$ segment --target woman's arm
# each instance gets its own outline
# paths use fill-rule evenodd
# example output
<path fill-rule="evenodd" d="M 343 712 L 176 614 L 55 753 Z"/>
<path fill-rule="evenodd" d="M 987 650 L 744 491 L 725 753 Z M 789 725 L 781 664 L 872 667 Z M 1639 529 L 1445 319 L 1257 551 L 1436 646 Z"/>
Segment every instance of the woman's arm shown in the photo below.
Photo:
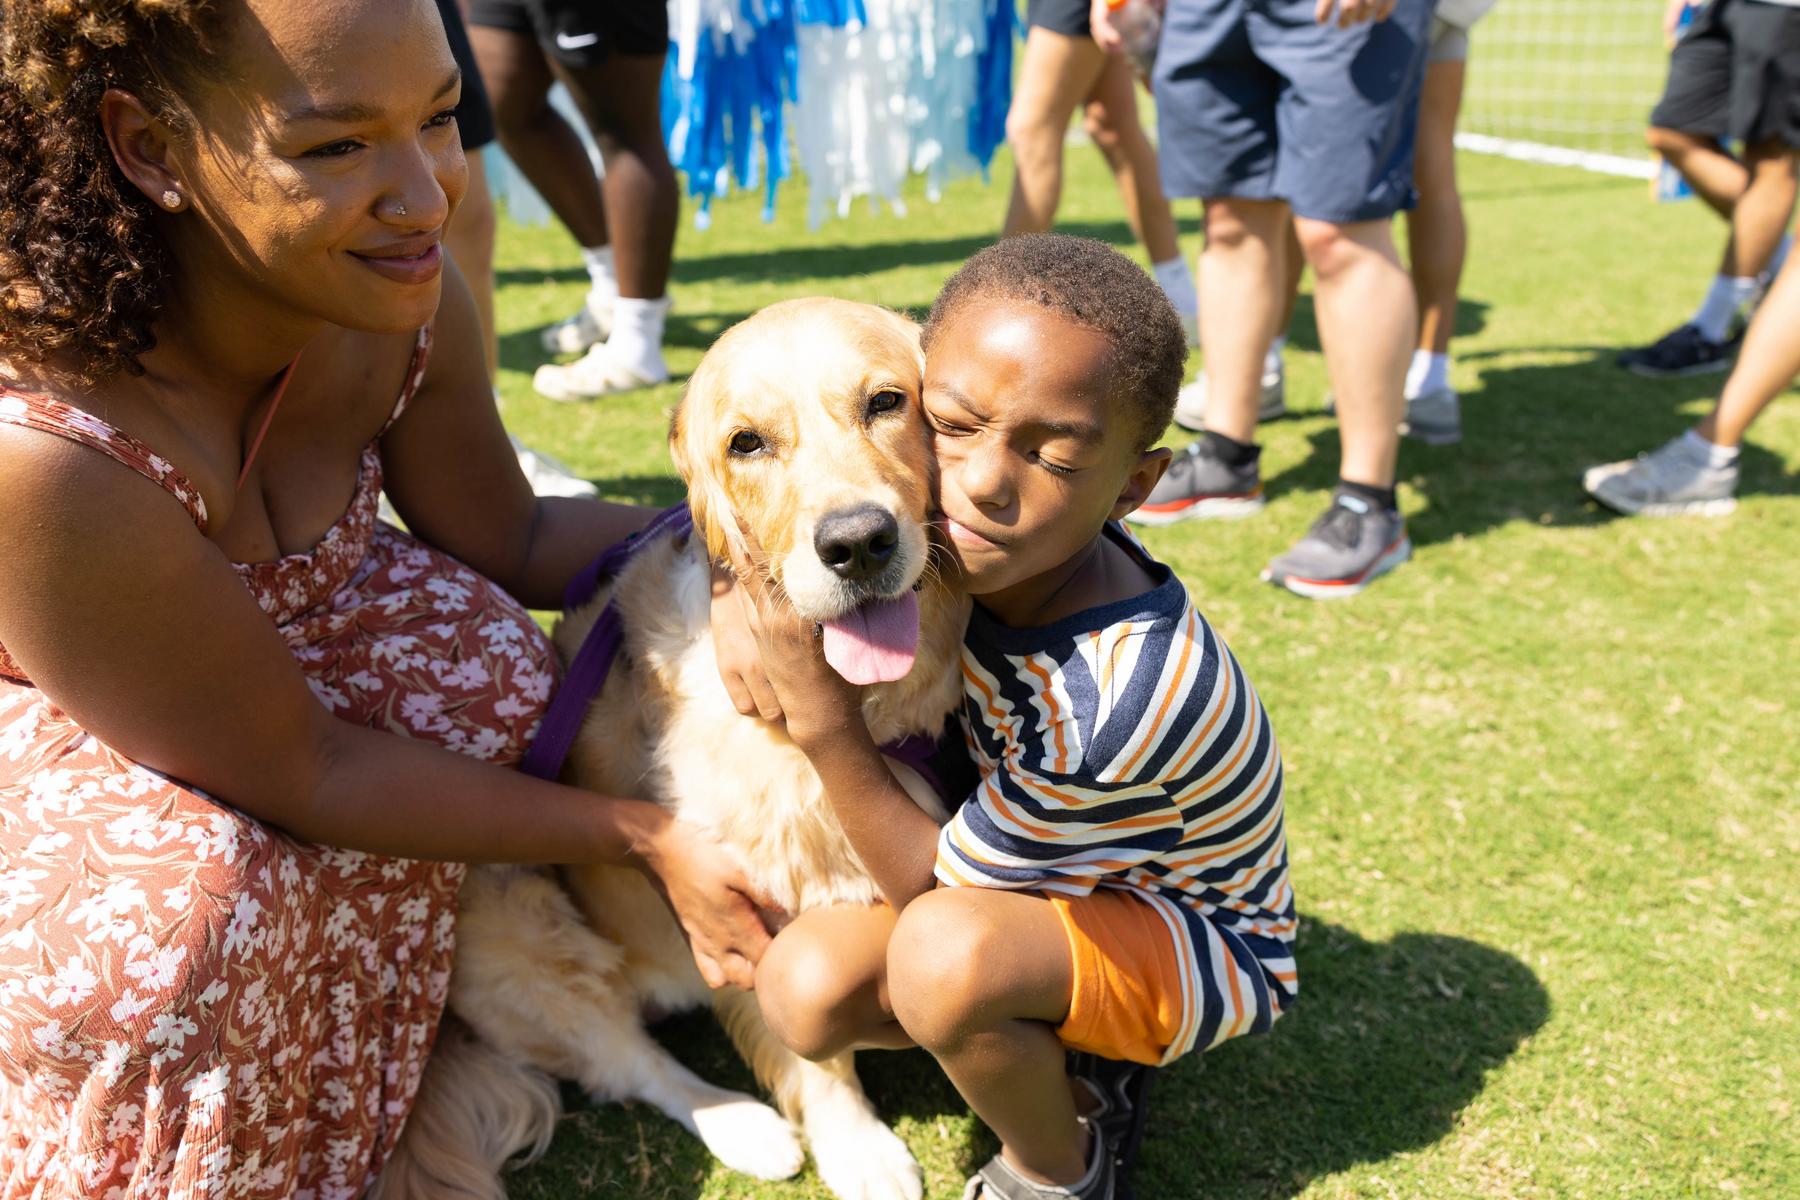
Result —
<path fill-rule="evenodd" d="M 447 260 L 442 299 L 434 327 L 434 342 L 424 381 L 403 416 L 381 440 L 386 491 L 406 525 L 422 539 L 461 560 L 534 609 L 561 609 L 566 582 L 604 550 L 647 524 L 655 510 L 581 499 L 536 497 L 520 469 L 489 386 L 480 329 L 466 284 Z"/>
<path fill-rule="evenodd" d="M 82 447 L 16 429 L 0 430 L 0 484 L 10 499 L 0 530 L 0 641 L 41 690 L 86 730 L 123 755 L 226 800 L 241 810 L 306 840 L 381 853 L 442 860 L 630 863 L 657 872 L 691 935 L 704 969 L 718 979 L 729 966 L 741 979 L 767 940 L 744 881 L 726 852 L 642 801 L 599 796 L 478 763 L 448 751 L 339 720 L 318 704 L 284 642 L 215 546 L 197 533 L 181 507 L 152 483 Z"/>

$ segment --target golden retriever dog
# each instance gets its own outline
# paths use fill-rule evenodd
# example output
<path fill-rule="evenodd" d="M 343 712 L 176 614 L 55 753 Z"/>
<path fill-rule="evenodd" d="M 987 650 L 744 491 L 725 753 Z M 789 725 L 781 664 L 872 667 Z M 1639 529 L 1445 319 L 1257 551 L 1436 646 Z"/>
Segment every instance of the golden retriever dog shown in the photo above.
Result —
<path fill-rule="evenodd" d="M 850 680 L 867 683 L 863 713 L 878 743 L 938 732 L 960 698 L 959 649 L 969 603 L 935 570 L 929 534 L 931 452 L 920 404 L 922 362 L 916 325 L 881 307 L 808 298 L 770 306 L 726 332 L 703 358 L 671 426 L 672 454 L 687 488 L 697 536 L 650 543 L 588 604 L 564 615 L 554 637 L 565 661 L 576 651 L 608 598 L 616 596 L 624 622 L 625 645 L 574 746 L 564 778 L 602 793 L 651 797 L 738 850 L 755 885 L 789 914 L 828 904 L 877 902 L 879 891 L 847 841 L 808 761 L 777 726 L 736 712 L 720 678 L 710 634 L 710 566 L 750 534 L 768 571 L 801 616 L 821 623 L 827 660 Z M 844 1200 L 919 1200 L 923 1183 L 917 1163 L 863 1095 L 850 1054 L 815 1064 L 793 1054 L 766 1029 L 754 994 L 704 986 L 672 913 L 639 871 L 601 866 L 542 870 L 490 867 L 473 870 L 464 888 L 449 1006 L 471 1034 L 451 1022 L 428 1068 L 401 1147 L 382 1180 L 381 1196 L 504 1196 L 497 1172 L 509 1153 L 546 1144 L 557 1110 L 548 1075 L 574 1080 L 599 1100 L 648 1102 L 696 1133 L 726 1165 L 767 1180 L 796 1174 L 809 1145 L 822 1180 Z M 644 1019 L 710 1004 L 780 1111 L 695 1076 L 646 1033 Z M 944 819 L 943 804 L 918 775 L 896 762 L 894 771 L 921 806 Z"/>

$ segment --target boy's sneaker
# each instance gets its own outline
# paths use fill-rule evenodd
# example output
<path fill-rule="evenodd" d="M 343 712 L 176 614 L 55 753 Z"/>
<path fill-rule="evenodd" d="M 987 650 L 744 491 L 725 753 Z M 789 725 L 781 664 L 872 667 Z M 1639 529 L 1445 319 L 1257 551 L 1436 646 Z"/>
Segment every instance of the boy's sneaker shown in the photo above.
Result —
<path fill-rule="evenodd" d="M 1738 339 L 1734 337 L 1723 341 L 1708 340 L 1697 326 L 1690 323 L 1682 325 L 1651 345 L 1624 351 L 1616 357 L 1619 365 L 1637 374 L 1654 378 L 1686 376 L 1727 371 L 1730 366 L 1730 353 Z"/>
<path fill-rule="evenodd" d="M 1460 442 L 1462 436 L 1459 395 L 1453 388 L 1443 387 L 1426 392 L 1407 400 L 1401 431 L 1403 435 L 1428 445 L 1448 445 Z"/>
<path fill-rule="evenodd" d="M 1144 504 L 1128 515 L 1127 519 L 1139 525 L 1162 526 L 1193 518 L 1229 519 L 1247 516 L 1261 510 L 1265 503 L 1257 460 L 1235 467 L 1212 455 L 1208 443 L 1200 439 L 1177 455 Z"/>
<path fill-rule="evenodd" d="M 1590 468 L 1583 476 L 1583 489 L 1604 505 L 1622 514 L 1657 516 L 1689 515 L 1722 516 L 1734 511 L 1738 468 L 1737 462 L 1719 468 L 1707 464 L 1678 436 L 1658 449 L 1633 459 Z"/>
<path fill-rule="evenodd" d="M 581 308 L 573 315 L 544 329 L 541 334 L 541 341 L 545 350 L 553 354 L 581 353 L 610 336 L 612 321 L 612 297 L 590 291 L 585 298 Z"/>
<path fill-rule="evenodd" d="M 1073 1052 L 1068 1057 L 1068 1074 L 1095 1098 L 1095 1106 L 1084 1115 L 1110 1148 L 1114 1159 L 1116 1180 L 1115 1189 L 1119 1200 L 1133 1200 L 1130 1179 L 1147 1121 L 1149 1093 L 1156 1069 L 1140 1063 L 1105 1059 L 1086 1052 Z"/>
<path fill-rule="evenodd" d="M 1411 558 L 1411 546 L 1402 517 L 1396 510 L 1381 511 L 1362 496 L 1340 492 L 1334 495 L 1330 507 L 1315 522 L 1308 534 L 1264 570 L 1262 579 L 1309 598 L 1340 598 L 1357 594 L 1373 580 Z"/>
<path fill-rule="evenodd" d="M 1120 1200 L 1116 1182 L 1113 1153 L 1100 1129 L 1090 1124 L 1092 1139 L 1089 1168 L 1082 1180 L 1067 1186 L 1036 1183 L 1019 1174 L 1001 1155 L 995 1155 L 966 1184 L 962 1200 Z"/>
<path fill-rule="evenodd" d="M 1174 422 L 1183 429 L 1198 433 L 1204 430 L 1204 416 L 1208 390 L 1206 373 L 1202 370 L 1194 381 L 1180 388 L 1174 414 Z M 1275 371 L 1265 371 L 1261 378 L 1258 414 L 1259 422 L 1279 419 L 1287 415 L 1285 400 L 1285 366 L 1279 359 Z"/>

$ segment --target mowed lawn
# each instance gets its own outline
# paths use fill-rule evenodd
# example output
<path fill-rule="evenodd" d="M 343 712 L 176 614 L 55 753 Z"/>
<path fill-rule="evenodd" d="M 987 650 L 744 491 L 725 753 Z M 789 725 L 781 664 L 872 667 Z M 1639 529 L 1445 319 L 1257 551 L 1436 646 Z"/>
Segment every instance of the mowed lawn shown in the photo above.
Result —
<path fill-rule="evenodd" d="M 1764 417 L 1743 457 L 1742 506 L 1729 520 L 1619 521 L 1595 509 L 1576 484 L 1583 466 L 1652 448 L 1699 416 L 1719 379 L 1646 382 L 1611 365 L 1615 349 L 1655 337 L 1686 316 L 1714 268 L 1723 231 L 1696 203 L 1656 208 L 1640 183 L 1469 157 L 1462 167 L 1474 242 L 1455 352 L 1467 437 L 1458 448 L 1403 448 L 1400 493 L 1416 547 L 1415 561 L 1352 602 L 1316 604 L 1261 585 L 1256 574 L 1318 515 L 1335 475 L 1338 433 L 1320 408 L 1327 382 L 1308 303 L 1303 301 L 1288 359 L 1291 417 L 1263 430 L 1269 509 L 1247 522 L 1183 525 L 1147 534 L 1239 656 L 1270 710 L 1287 760 L 1289 837 L 1303 926 L 1298 950 L 1303 997 L 1268 1037 L 1234 1042 L 1162 1073 L 1136 1184 L 1143 1198 L 1800 1196 L 1800 802 L 1800 400 L 1787 395 Z M 902 219 L 864 211 L 809 232 L 800 185 L 784 190 L 776 223 L 762 224 L 753 195 L 720 202 L 708 232 L 682 217 L 669 336 L 672 384 L 583 406 L 556 406 L 531 394 L 539 325 L 573 311 L 586 282 L 562 229 L 503 228 L 499 296 L 506 419 L 519 435 L 567 460 L 612 498 L 663 505 L 680 497 L 663 444 L 667 414 L 699 357 L 718 332 L 770 301 L 822 293 L 923 311 L 955 265 L 994 236 L 1011 172 L 1003 156 L 991 188 L 970 179 Z M 815 1175 L 770 1185 L 717 1168 L 689 1135 L 647 1107 L 592 1106 L 570 1089 L 570 1111 L 547 1158 L 510 1177 L 516 1197 L 824 1197 Z M 862 1055 L 868 1090 L 926 1167 L 930 1197 L 951 1198 L 995 1144 L 921 1053 Z M 1096 155 L 1072 145 L 1062 227 L 1135 249 Z M 751 1087 L 721 1035 L 703 1015 L 664 1027 L 671 1048 L 711 1078 Z M 1187 250 L 1197 249 L 1192 205 L 1181 209 Z"/>

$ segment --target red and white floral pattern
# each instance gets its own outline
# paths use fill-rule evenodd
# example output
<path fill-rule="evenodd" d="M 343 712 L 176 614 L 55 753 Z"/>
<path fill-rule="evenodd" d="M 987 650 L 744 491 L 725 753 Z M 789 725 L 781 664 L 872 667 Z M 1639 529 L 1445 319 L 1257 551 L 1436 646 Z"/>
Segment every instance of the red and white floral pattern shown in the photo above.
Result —
<path fill-rule="evenodd" d="M 27 681 L 0 648 L 0 1197 L 286 1197 L 347 1200 L 364 1192 L 398 1137 L 438 1024 L 447 989 L 461 866 L 388 858 L 300 842 L 178 782 L 126 760 L 87 734 Z M 518 762 L 546 704 L 557 670 L 550 645 L 519 604 L 464 565 L 375 519 L 381 463 L 369 447 L 350 508 L 311 552 L 238 568 L 243 581 L 282 632 L 320 701 L 342 718 L 422 739 L 502 765 Z M 179 472 L 125 435 L 64 404 L 0 393 L 0 421 L 51 430 L 108 454 L 163 484 L 205 529 L 204 501 Z M 429 341 L 423 333 L 401 404 L 417 385 Z"/>

